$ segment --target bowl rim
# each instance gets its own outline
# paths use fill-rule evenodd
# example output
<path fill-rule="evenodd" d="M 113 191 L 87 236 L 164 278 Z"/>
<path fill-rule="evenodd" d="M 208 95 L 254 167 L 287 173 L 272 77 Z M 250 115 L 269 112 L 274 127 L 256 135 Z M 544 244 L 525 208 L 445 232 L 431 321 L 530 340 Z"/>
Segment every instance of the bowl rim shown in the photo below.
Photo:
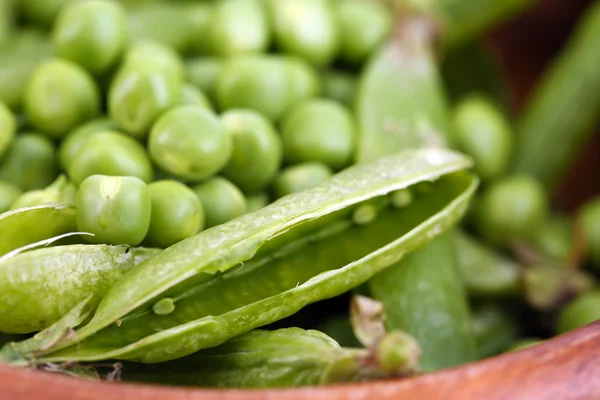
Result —
<path fill-rule="evenodd" d="M 291 400 L 408 399 L 509 399 L 533 400 L 553 398 L 568 399 L 592 398 L 600 393 L 600 339 L 600 321 L 579 329 L 556 337 L 535 346 L 464 365 L 435 372 L 411 377 L 342 385 L 293 389 L 262 389 L 244 390 L 171 387 L 146 384 L 88 381 L 48 372 L 37 371 L 0 364 L 0 387 L 6 399 L 17 400 L 34 398 L 48 400 L 61 400 L 65 398 L 73 400 L 124 400 L 128 399 L 151 400 L 159 399 L 178 400 L 264 400 L 275 399 Z"/>

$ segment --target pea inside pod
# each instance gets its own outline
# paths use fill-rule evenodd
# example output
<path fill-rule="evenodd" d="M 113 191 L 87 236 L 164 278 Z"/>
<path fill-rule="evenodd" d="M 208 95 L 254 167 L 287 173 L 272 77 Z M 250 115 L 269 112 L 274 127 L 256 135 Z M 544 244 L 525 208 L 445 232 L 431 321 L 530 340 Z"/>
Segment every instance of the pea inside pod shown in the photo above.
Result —
<path fill-rule="evenodd" d="M 232 337 L 290 315 L 310 303 L 338 295 L 364 282 L 377 272 L 397 261 L 405 254 L 424 244 L 456 222 L 463 214 L 477 185 L 477 179 L 463 171 L 470 166 L 470 160 L 450 151 L 430 149 L 402 153 L 350 168 L 313 189 L 285 197 L 263 209 L 210 229 L 174 245 L 135 268 L 108 290 L 92 320 L 72 335 L 37 353 L 39 361 L 122 359 L 150 362 L 159 362 L 184 356 L 203 348 L 215 346 Z M 345 218 L 352 209 L 364 202 L 433 178 L 438 179 L 428 194 L 404 209 L 387 208 L 382 210 L 375 221 L 366 225 L 356 225 Z M 167 297 L 173 299 L 175 309 L 166 316 L 152 312 L 153 305 Z M 28 354 L 17 354 L 10 357 L 29 358 Z"/>

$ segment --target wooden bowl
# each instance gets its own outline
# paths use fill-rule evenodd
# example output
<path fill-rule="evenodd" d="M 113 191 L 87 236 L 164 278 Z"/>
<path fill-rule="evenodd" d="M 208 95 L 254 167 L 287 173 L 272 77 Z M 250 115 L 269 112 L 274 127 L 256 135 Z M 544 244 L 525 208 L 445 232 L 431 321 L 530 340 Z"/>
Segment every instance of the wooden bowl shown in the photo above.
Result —
<path fill-rule="evenodd" d="M 527 349 L 463 366 L 425 375 L 401 379 L 340 386 L 291 390 L 263 390 L 257 391 L 189 389 L 118 383 L 88 381 L 51 373 L 0 366 L 0 399 L 15 400 L 37 399 L 42 400 L 159 400 L 348 400 L 461 399 L 504 400 L 581 399 L 600 398 L 600 322 L 588 326 Z M 505 70 L 512 85 L 515 110 L 520 108 L 540 73 L 568 35 L 569 31 L 580 12 L 590 0 L 544 0 L 532 12 L 509 23 L 489 36 L 489 41 Z M 577 163 L 562 185 L 555 200 L 557 206 L 562 210 L 572 211 L 587 198 L 600 192 L 595 171 L 600 170 L 600 134 L 590 146 L 586 146 Z"/>

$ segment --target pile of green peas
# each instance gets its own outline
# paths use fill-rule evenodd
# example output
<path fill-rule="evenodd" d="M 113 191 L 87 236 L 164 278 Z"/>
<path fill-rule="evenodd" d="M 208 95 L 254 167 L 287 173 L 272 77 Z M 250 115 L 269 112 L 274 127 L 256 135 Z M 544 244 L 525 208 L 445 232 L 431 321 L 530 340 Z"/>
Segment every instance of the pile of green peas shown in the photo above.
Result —
<path fill-rule="evenodd" d="M 392 35 L 394 15 L 384 2 L 355 0 L 228 0 L 185 2 L 85 0 L 7 0 L 5 9 L 0 7 L 0 21 L 12 20 L 5 28 L 0 24 L 0 212 L 48 204 L 67 204 L 75 207 L 77 227 L 91 243 L 165 248 L 205 230 L 262 208 L 281 197 L 313 187 L 355 163 L 360 134 L 355 107 L 358 83 L 370 56 Z M 511 172 L 514 150 L 513 127 L 498 105 L 486 95 L 463 96 L 453 107 L 451 126 L 455 139 L 454 147 L 471 156 L 483 186 L 464 225 L 505 254 L 513 244 L 525 241 L 553 260 L 567 260 L 572 249 L 572 224 L 552 212 L 546 188 L 532 176 Z M 585 203 L 573 218 L 586 239 L 586 258 L 595 270 L 600 266 L 600 196 Z M 600 318 L 600 297 L 594 289 L 562 308 L 557 332 L 565 332 Z M 370 223 L 372 209 L 363 208 L 353 216 L 357 224 Z M 413 192 L 398 192 L 392 200 L 400 205 L 412 202 Z"/>

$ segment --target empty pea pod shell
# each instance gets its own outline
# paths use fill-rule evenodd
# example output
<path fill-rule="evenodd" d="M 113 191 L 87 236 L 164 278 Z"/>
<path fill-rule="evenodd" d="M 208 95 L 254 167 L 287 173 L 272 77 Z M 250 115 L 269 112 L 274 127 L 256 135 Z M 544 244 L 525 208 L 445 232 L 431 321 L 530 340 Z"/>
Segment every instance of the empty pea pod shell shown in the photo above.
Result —
<path fill-rule="evenodd" d="M 37 362 L 86 361 L 118 359 L 152 363 L 166 361 L 185 356 L 204 348 L 214 347 L 233 337 L 291 315 L 311 303 L 336 296 L 364 282 L 377 273 L 446 230 L 462 217 L 478 184 L 478 178 L 464 171 L 472 165 L 470 159 L 452 151 L 440 149 L 424 149 L 407 151 L 346 169 L 327 181 L 311 189 L 286 196 L 259 211 L 241 216 L 229 222 L 209 229 L 176 244 L 137 266 L 108 290 L 90 322 L 44 351 L 38 351 Z M 384 207 L 370 224 L 354 225 L 348 215 L 360 204 L 424 181 L 435 181 L 430 191 L 404 208 Z M 165 298 L 172 298 L 174 309 L 165 315 L 156 315 L 153 305 Z M 21 353 L 15 360 L 4 355 L 5 362 L 31 358 L 31 354 Z"/>
<path fill-rule="evenodd" d="M 43 205 L 32 207 L 18 209 L 0 214 L 0 256 L 18 248 L 67 233 L 76 231 L 75 208 L 64 205 Z"/>
<path fill-rule="evenodd" d="M 26 251 L 15 255 L 7 254 L 0 258 L 0 331 L 10 333 L 28 333 L 42 330 L 58 320 L 89 295 L 93 294 L 96 305 L 105 291 L 135 265 L 135 261 L 142 261 L 159 251 L 145 249 L 136 258 L 136 249 L 131 249 L 127 246 L 85 245 L 69 245 Z"/>

